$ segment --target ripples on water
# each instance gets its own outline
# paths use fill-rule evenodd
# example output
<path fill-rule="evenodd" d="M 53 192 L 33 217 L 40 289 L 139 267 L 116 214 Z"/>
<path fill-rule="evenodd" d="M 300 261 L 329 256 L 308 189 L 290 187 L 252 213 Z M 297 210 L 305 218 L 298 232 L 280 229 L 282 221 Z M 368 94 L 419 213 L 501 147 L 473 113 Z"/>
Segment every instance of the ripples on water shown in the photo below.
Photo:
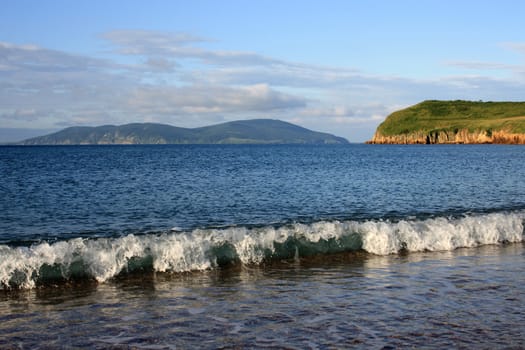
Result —
<path fill-rule="evenodd" d="M 362 220 L 431 215 L 460 215 L 466 212 L 485 212 L 525 208 L 525 154 L 522 147 L 485 145 L 474 146 L 448 145 L 429 147 L 351 145 L 345 146 L 234 146 L 230 145 L 200 146 L 169 145 L 165 146 L 33 147 L 0 147 L 0 212 L 0 243 L 8 244 L 58 240 L 79 237 L 110 237 L 154 231 L 165 231 L 175 227 L 185 230 L 200 228 L 235 225 L 263 225 L 296 222 L 310 223 L 322 220 Z"/>
<path fill-rule="evenodd" d="M 525 338 L 522 325 L 525 320 L 524 245 L 520 243 L 500 246 L 486 246 L 449 252 L 415 253 L 406 255 L 376 256 L 357 254 L 339 254 L 329 257 L 304 259 L 251 268 L 238 266 L 230 269 L 180 275 L 159 274 L 140 275 L 100 285 L 12 292 L 0 298 L 0 347 L 49 348 L 59 347 L 113 349 L 236 348 L 399 348 L 521 348 L 525 346 Z"/>
<path fill-rule="evenodd" d="M 318 147 L 300 146 L 167 146 L 107 147 L 0 147 L 0 348 L 72 349 L 303 348 L 525 348 L 525 293 L 523 229 L 525 210 L 525 153 L 522 146 L 461 146 L 423 147 L 350 145 Z"/>

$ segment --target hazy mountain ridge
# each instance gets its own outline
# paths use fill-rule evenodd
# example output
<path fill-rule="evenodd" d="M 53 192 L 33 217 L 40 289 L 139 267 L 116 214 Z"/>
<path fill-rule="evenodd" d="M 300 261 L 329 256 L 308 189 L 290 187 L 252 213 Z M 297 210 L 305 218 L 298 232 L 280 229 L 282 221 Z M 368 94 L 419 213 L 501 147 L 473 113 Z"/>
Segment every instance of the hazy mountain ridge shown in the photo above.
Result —
<path fill-rule="evenodd" d="M 268 119 L 255 119 L 229 122 L 215 125 L 197 128 L 182 128 L 164 124 L 150 123 L 135 123 L 117 126 L 113 125 L 106 125 L 94 127 L 70 127 L 48 135 L 28 139 L 18 143 L 22 145 L 86 145 L 109 144 L 338 144 L 349 143 L 346 139 L 329 134 L 313 131 L 284 121 Z"/>

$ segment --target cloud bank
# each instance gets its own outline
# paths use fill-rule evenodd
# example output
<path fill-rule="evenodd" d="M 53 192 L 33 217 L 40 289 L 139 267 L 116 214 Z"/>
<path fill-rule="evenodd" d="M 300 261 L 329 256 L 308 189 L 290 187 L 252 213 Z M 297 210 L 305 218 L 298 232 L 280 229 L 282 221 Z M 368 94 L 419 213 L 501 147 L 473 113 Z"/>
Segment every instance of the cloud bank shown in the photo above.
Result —
<path fill-rule="evenodd" d="M 525 92 L 524 64 L 451 60 L 443 65 L 459 70 L 458 74 L 430 80 L 417 80 L 394 76 L 378 76 L 349 67 L 328 67 L 290 61 L 253 52 L 216 50 L 207 48 L 212 44 L 217 45 L 214 40 L 185 33 L 168 33 L 132 30 L 121 30 L 103 33 L 100 37 L 108 49 L 96 57 L 76 54 L 35 46 L 0 42 L 0 122 L 4 127 L 19 128 L 53 128 L 74 125 L 94 125 L 149 121 L 192 127 L 229 120 L 267 117 L 287 120 L 310 128 L 334 133 L 357 142 L 370 138 L 377 125 L 393 110 L 427 99 L 522 100 Z M 525 54 L 525 43 L 504 43 L 501 50 L 511 50 L 518 55 Z M 490 73 L 495 70 L 505 72 L 505 78 Z"/>

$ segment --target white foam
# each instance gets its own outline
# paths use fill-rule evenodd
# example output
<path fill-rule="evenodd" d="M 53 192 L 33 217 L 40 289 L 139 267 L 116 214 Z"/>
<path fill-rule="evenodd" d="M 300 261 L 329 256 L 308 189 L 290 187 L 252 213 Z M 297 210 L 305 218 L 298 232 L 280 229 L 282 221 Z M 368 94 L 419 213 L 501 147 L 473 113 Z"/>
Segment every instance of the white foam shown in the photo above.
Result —
<path fill-rule="evenodd" d="M 363 249 L 370 253 L 381 255 L 396 253 L 402 250 L 413 252 L 418 251 L 428 251 L 451 250 L 463 247 L 469 247 L 506 242 L 519 242 L 523 240 L 524 229 L 523 222 L 525 218 L 524 212 L 502 214 L 498 213 L 476 216 L 468 216 L 458 219 L 438 218 L 419 221 L 402 221 L 395 223 L 376 221 L 355 224 L 354 230 L 361 235 L 363 243 Z"/>
<path fill-rule="evenodd" d="M 126 269 L 131 258 L 151 257 L 154 271 L 164 272 L 168 271 L 179 272 L 210 269 L 218 266 L 214 250 L 226 245 L 235 249 L 236 257 L 244 264 L 258 264 L 276 253 L 276 244 L 293 240 L 291 257 L 297 256 L 299 242 L 306 242 L 320 253 L 326 252 L 323 242 L 331 241 L 336 242 L 338 250 L 362 249 L 372 254 L 385 255 L 405 251 L 424 251 L 451 250 L 462 247 L 468 247 L 505 242 L 519 242 L 523 240 L 525 211 L 466 216 L 462 218 L 447 218 L 443 217 L 423 220 L 403 220 L 398 222 L 380 221 L 349 221 L 319 222 L 311 224 L 295 224 L 277 228 L 270 226 L 257 228 L 235 227 L 223 229 L 199 229 L 188 232 L 138 236 L 130 235 L 119 238 L 109 238 L 89 239 L 79 238 L 52 244 L 43 243 L 29 247 L 16 247 L 0 246 L 0 286 L 14 284 L 22 288 L 33 288 L 43 265 L 58 266 L 63 277 L 70 278 L 72 266 L 81 264 L 85 273 L 100 282 L 106 281 Z M 352 246 L 345 246 L 345 237 L 359 236 L 358 246 L 350 239 Z"/>

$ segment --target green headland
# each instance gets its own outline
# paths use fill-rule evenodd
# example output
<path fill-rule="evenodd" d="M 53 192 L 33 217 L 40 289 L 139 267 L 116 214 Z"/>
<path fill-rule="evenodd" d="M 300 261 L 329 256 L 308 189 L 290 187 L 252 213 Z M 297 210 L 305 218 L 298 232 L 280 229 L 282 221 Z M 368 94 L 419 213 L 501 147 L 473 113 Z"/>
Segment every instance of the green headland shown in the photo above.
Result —
<path fill-rule="evenodd" d="M 379 125 L 373 138 L 367 143 L 382 144 L 414 144 L 463 143 L 467 144 L 488 143 L 513 144 L 525 144 L 525 102 L 479 102 L 458 100 L 454 101 L 445 101 L 429 100 L 390 114 L 383 123 Z"/>

